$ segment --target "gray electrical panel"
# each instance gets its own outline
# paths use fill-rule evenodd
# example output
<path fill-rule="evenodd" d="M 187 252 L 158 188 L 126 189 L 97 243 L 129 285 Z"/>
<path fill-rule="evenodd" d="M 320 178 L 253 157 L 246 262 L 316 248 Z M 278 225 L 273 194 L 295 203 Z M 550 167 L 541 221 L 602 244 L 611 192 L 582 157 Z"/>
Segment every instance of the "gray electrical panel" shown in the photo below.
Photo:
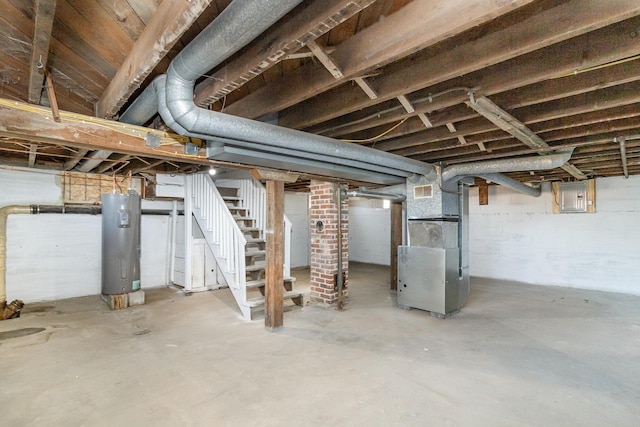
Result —
<path fill-rule="evenodd" d="M 587 198 L 587 181 L 580 181 L 582 182 L 560 183 L 559 186 L 559 199 L 558 203 L 560 213 L 570 213 L 587 212 L 587 207 L 588 203 Z"/>

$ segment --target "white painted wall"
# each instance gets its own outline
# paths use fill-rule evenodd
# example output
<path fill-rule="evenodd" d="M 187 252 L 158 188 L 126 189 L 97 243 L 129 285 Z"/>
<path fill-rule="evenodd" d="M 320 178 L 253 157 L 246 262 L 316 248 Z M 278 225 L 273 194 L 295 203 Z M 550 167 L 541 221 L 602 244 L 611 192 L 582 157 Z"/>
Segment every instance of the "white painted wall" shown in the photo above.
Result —
<path fill-rule="evenodd" d="M 58 299 L 101 293 L 101 216 L 44 214 L 40 215 L 9 215 L 7 227 L 7 299 L 21 299 L 27 302 Z M 0 168 L 0 206 L 15 204 L 61 204 L 60 178 L 56 172 Z M 143 215 L 141 225 L 141 282 L 143 288 L 166 285 L 169 216 Z"/>
<path fill-rule="evenodd" d="M 383 200 L 350 198 L 349 201 L 349 260 L 353 261 L 383 265 L 390 265 L 390 209 L 383 209 Z"/>
<path fill-rule="evenodd" d="M 308 193 L 294 192 L 285 192 L 285 213 L 292 224 L 291 247 L 291 267 L 305 267 L 310 265 L 310 232 L 309 228 L 310 224 Z"/>
<path fill-rule="evenodd" d="M 596 179 L 596 214 L 552 214 L 552 196 L 549 185 L 544 185 L 542 195 L 538 198 L 532 198 L 502 187 L 494 186 L 489 187 L 489 206 L 478 206 L 478 189 L 470 189 L 470 271 L 472 276 L 512 280 L 532 284 L 561 286 L 627 293 L 640 295 L 640 177 L 636 176 L 626 180 L 620 177 Z"/>

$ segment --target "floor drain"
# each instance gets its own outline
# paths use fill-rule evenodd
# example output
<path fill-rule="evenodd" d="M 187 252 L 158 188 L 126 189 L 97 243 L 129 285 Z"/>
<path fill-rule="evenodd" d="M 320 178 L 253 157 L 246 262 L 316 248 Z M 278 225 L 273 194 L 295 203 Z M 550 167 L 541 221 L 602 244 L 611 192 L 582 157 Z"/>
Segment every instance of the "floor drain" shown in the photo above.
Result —
<path fill-rule="evenodd" d="M 44 331 L 46 328 L 21 328 L 23 329 L 12 330 L 10 331 L 0 332 L 0 340 L 1 340 L 26 336 Z"/>

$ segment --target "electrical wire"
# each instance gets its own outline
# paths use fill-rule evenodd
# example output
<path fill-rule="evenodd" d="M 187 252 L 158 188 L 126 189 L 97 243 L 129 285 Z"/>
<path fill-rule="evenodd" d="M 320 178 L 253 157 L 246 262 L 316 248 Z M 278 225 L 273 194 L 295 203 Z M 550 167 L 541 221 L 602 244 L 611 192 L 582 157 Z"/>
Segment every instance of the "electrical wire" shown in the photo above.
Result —
<path fill-rule="evenodd" d="M 320 134 L 327 132 L 338 130 L 345 127 L 357 124 L 359 124 L 372 119 L 377 118 L 387 113 L 405 108 L 400 104 L 395 106 L 394 106 L 359 119 L 331 127 L 322 129 L 314 132 Z M 432 102 L 434 99 L 456 91 L 464 91 L 469 93 L 473 93 L 479 89 L 478 87 L 472 88 L 462 86 L 460 87 L 455 87 L 433 94 L 419 98 L 410 100 L 413 103 L 419 103 L 427 101 Z"/>
<path fill-rule="evenodd" d="M 567 74 L 561 77 L 567 77 L 572 76 L 583 73 L 597 70 L 602 69 L 632 61 L 640 58 L 640 54 L 636 55 L 622 59 L 602 64 L 595 66 L 589 67 L 582 69 L 577 69 L 572 72 Z"/>
<path fill-rule="evenodd" d="M 359 143 L 370 142 L 378 139 L 386 135 L 394 130 L 407 121 L 409 117 L 407 117 L 403 119 L 398 123 L 389 129 L 380 134 L 370 138 L 358 140 L 342 139 L 341 140 L 341 141 L 346 142 L 352 142 Z"/>

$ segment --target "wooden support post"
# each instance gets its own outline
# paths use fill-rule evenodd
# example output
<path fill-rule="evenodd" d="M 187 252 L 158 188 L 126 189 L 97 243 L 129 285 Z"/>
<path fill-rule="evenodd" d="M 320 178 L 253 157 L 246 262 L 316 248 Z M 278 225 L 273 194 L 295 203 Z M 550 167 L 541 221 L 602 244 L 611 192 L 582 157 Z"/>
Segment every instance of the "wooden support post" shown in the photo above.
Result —
<path fill-rule="evenodd" d="M 391 238 L 390 248 L 391 246 L 390 261 L 391 268 L 390 275 L 390 290 L 395 292 L 397 289 L 398 261 L 397 255 L 398 253 L 398 246 L 402 245 L 403 241 L 403 226 L 402 217 L 403 207 L 402 203 L 391 203 L 390 210 L 391 224 L 390 228 L 391 232 L 390 240 Z"/>
<path fill-rule="evenodd" d="M 266 182 L 267 198 L 266 253 L 265 290 L 265 329 L 272 331 L 279 329 L 283 324 L 283 274 L 284 252 L 284 181 L 279 181 L 270 180 Z"/>

